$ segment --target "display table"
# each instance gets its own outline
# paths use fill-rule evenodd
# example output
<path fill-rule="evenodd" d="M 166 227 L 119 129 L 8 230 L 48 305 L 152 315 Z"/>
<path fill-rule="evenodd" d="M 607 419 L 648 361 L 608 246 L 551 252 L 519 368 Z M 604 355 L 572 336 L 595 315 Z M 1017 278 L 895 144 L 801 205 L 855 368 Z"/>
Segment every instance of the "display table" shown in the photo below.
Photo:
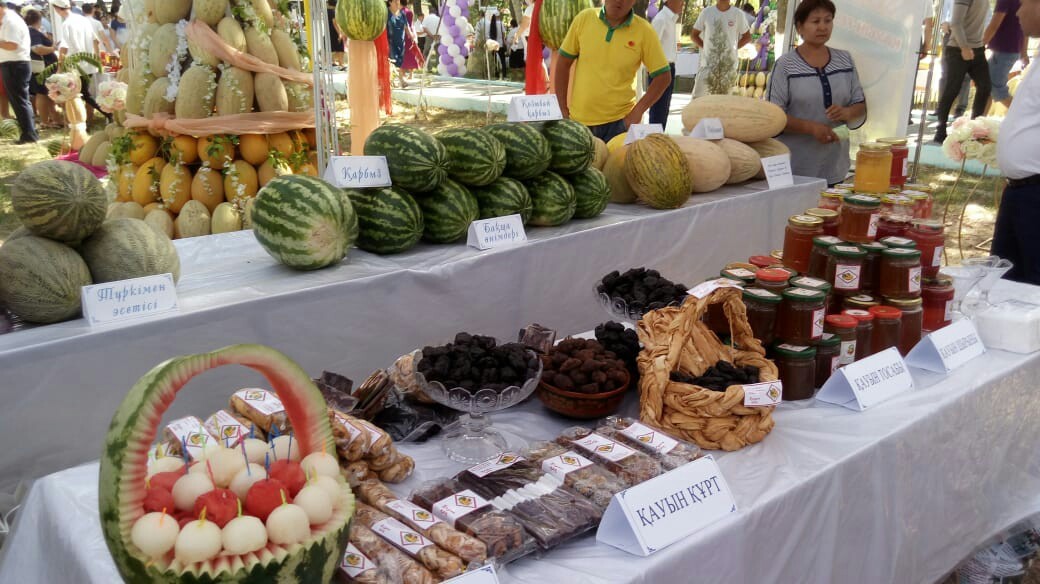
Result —
<path fill-rule="evenodd" d="M 934 583 L 990 535 L 1040 510 L 1040 395 L 1034 384 L 1040 373 L 1040 356 L 991 351 L 946 377 L 913 370 L 918 389 L 862 413 L 812 401 L 784 404 L 775 412 L 776 428 L 762 443 L 734 453 L 716 454 L 740 512 L 645 559 L 630 556 L 586 537 L 561 546 L 539 559 L 522 559 L 503 570 L 502 581 L 532 583 L 689 582 L 693 569 L 699 582 L 833 584 Z M 1 582 L 111 582 L 119 580 L 101 536 L 96 503 L 98 464 L 92 463 L 45 477 L 33 486 L 0 563 Z M 574 422 L 549 414 L 534 398 L 522 406 L 494 415 L 495 424 L 515 441 L 549 438 Z M 426 444 L 401 446 L 418 461 L 415 476 L 393 489 L 404 495 L 424 480 L 452 474 L 463 467 L 444 458 L 439 439 Z M 1039 298 L 1040 289 L 1002 284 L 993 297 Z M 624 406 L 630 414 L 636 410 L 634 394 Z"/>
<path fill-rule="evenodd" d="M 604 215 L 554 228 L 531 228 L 527 245 L 482 252 L 461 245 L 421 245 L 406 254 L 384 257 L 353 250 L 347 262 L 317 272 L 297 272 L 279 265 L 259 247 L 250 231 L 177 241 L 182 267 L 180 312 L 92 330 L 83 319 L 0 336 L 0 444 L 20 446 L 0 449 L 0 491 L 11 490 L 20 479 L 34 478 L 97 458 L 112 413 L 134 382 L 153 366 L 170 357 L 246 342 L 268 344 L 289 354 L 308 371 L 332 370 L 360 380 L 416 345 L 449 340 L 460 329 L 512 339 L 524 325 L 539 321 L 563 331 L 588 330 L 607 318 L 593 296 L 593 285 L 609 271 L 652 265 L 670 278 L 690 284 L 716 274 L 722 264 L 775 249 L 782 240 L 785 217 L 815 205 L 824 181 L 796 178 L 796 186 L 768 191 L 763 180 L 694 197 L 681 209 L 663 212 L 636 205 L 610 205 Z M 167 415 L 210 413 L 226 402 L 226 392 L 204 393 L 190 386 Z M 227 387 L 233 378 L 223 369 L 203 377 L 212 387 Z"/>

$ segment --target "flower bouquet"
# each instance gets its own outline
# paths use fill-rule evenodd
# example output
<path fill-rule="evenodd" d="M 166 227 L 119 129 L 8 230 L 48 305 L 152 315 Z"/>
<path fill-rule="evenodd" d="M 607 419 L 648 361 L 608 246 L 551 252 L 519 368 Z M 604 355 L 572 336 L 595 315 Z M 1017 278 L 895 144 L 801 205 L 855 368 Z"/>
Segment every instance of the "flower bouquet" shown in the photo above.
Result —
<path fill-rule="evenodd" d="M 126 105 L 127 84 L 119 81 L 103 81 L 98 87 L 97 103 L 102 110 L 111 114 L 124 110 Z"/>
<path fill-rule="evenodd" d="M 961 163 L 960 171 L 947 197 L 944 207 L 943 219 L 945 223 L 953 196 L 959 185 L 968 161 L 979 161 L 984 165 L 981 176 L 969 193 L 963 205 L 958 223 L 958 249 L 963 260 L 962 236 L 964 221 L 967 209 L 980 184 L 984 181 L 989 167 L 998 168 L 997 157 L 997 142 L 1003 118 L 983 117 L 971 119 L 966 115 L 955 120 L 950 127 L 948 135 L 942 146 L 943 154 L 952 161 Z M 994 205 L 996 208 L 1000 181 L 996 180 L 994 186 Z"/>
<path fill-rule="evenodd" d="M 72 72 L 67 72 L 63 73 L 55 73 L 46 79 L 45 85 L 48 90 L 48 95 L 55 103 L 62 104 L 80 95 L 82 88 L 79 74 Z"/>

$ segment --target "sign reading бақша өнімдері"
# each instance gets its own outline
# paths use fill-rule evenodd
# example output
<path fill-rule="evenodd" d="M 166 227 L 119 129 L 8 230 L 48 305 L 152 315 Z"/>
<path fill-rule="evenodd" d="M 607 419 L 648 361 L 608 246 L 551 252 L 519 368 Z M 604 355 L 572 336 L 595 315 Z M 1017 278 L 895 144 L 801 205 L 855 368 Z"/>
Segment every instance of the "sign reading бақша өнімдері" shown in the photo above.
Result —
<path fill-rule="evenodd" d="M 470 225 L 467 236 L 467 245 L 482 250 L 525 243 L 527 239 L 521 215 L 515 214 L 501 217 L 473 221 Z"/>

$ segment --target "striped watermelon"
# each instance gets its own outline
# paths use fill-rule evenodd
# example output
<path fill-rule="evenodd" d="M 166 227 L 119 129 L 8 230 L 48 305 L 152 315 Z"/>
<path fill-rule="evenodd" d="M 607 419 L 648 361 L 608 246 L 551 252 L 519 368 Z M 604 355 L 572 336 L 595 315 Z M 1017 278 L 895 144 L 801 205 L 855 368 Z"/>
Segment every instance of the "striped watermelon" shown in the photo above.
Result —
<path fill-rule="evenodd" d="M 471 187 L 471 191 L 478 201 L 481 219 L 498 217 L 515 214 L 520 214 L 525 225 L 529 221 L 533 208 L 530 196 L 525 186 L 519 181 L 506 177 L 501 177 L 489 185 L 481 187 Z"/>
<path fill-rule="evenodd" d="M 611 190 L 605 175 L 600 170 L 590 167 L 584 171 L 567 177 L 574 189 L 576 197 L 576 206 L 574 218 L 590 218 L 601 214 L 605 209 L 610 199 Z"/>
<path fill-rule="evenodd" d="M 93 235 L 83 242 L 80 251 L 90 270 L 95 284 L 166 273 L 171 273 L 175 282 L 180 278 L 180 260 L 176 249 L 171 240 L 140 219 L 128 218 L 118 218 L 106 221 Z"/>
<path fill-rule="evenodd" d="M 75 317 L 80 313 L 81 303 L 80 299 L 81 287 L 92 283 L 90 272 L 85 262 L 72 248 L 45 238 L 30 235 L 8 240 L 0 249 L 0 306 L 5 306 L 13 313 L 28 322 L 43 323 L 52 323 Z"/>
<path fill-rule="evenodd" d="M 364 146 L 364 154 L 372 156 L 385 156 L 393 183 L 415 195 L 435 190 L 442 180 L 448 176 L 448 158 L 446 149 L 439 141 L 430 135 L 413 127 L 401 124 L 384 124 L 372 132 L 367 139 Z"/>
<path fill-rule="evenodd" d="M 583 10 L 592 8 L 592 3 L 588 0 L 543 0 L 539 20 L 540 33 L 544 44 L 553 50 L 558 50 L 564 40 L 574 18 Z"/>
<path fill-rule="evenodd" d="M 317 178 L 305 175 L 289 175 L 274 178 L 260 190 L 256 197 L 251 216 L 254 234 L 261 245 L 271 256 L 287 266 L 301 270 L 318 269 L 341 262 L 358 235 L 358 220 L 350 201 L 343 191 Z"/>
<path fill-rule="evenodd" d="M 424 223 L 424 239 L 436 243 L 448 243 L 456 241 L 466 236 L 469 225 L 479 217 L 479 208 L 476 198 L 462 185 L 450 179 L 445 179 L 438 188 L 427 196 L 418 201 L 422 210 Z"/>
<path fill-rule="evenodd" d="M 16 215 L 26 227 L 36 235 L 66 243 L 77 243 L 89 236 L 100 227 L 105 218 L 107 209 L 107 198 L 101 183 L 92 172 L 77 164 L 65 161 L 49 160 L 31 165 L 18 175 L 10 189 L 12 206 Z"/>
<path fill-rule="evenodd" d="M 573 217 L 576 209 L 576 196 L 574 188 L 561 176 L 549 170 L 537 177 L 525 182 L 526 187 L 531 197 L 533 204 L 533 212 L 529 223 L 538 226 L 556 226 L 567 222 Z"/>
<path fill-rule="evenodd" d="M 552 153 L 548 142 L 538 129 L 531 125 L 523 123 L 505 123 L 492 125 L 484 128 L 502 143 L 506 150 L 507 162 L 503 175 L 520 180 L 524 180 L 538 176 L 549 168 Z"/>
<path fill-rule="evenodd" d="M 656 209 L 671 209 L 681 207 L 691 196 L 691 179 L 689 163 L 683 152 L 673 139 L 663 134 L 652 134 L 629 145 L 624 166 L 624 173 L 628 183 L 641 201 Z"/>
<path fill-rule="evenodd" d="M 448 155 L 449 175 L 458 182 L 468 186 L 482 186 L 490 184 L 502 174 L 506 164 L 506 152 L 502 144 L 488 132 L 479 128 L 452 128 L 440 132 L 434 137 L 445 146 Z"/>
<path fill-rule="evenodd" d="M 170 584 L 254 584 L 284 582 L 316 583 L 332 581 L 346 547 L 350 522 L 354 509 L 354 499 L 344 479 L 334 478 L 340 487 L 331 520 L 311 529 L 307 539 L 298 544 L 283 546 L 270 542 L 258 552 L 243 555 L 223 554 L 207 562 L 184 565 L 171 555 L 151 559 L 132 543 L 132 527 L 144 513 L 148 453 L 160 430 L 161 419 L 181 388 L 197 375 L 224 365 L 244 365 L 262 374 L 282 403 L 294 431 L 294 439 L 302 455 L 324 451 L 335 452 L 335 442 L 328 418 L 327 404 L 304 370 L 285 355 L 273 349 L 257 345 L 235 345 L 209 353 L 176 357 L 159 364 L 136 382 L 114 414 L 101 454 L 98 490 L 98 505 L 102 531 L 116 567 L 125 582 L 137 584 L 151 583 Z"/>
<path fill-rule="evenodd" d="M 403 252 L 413 247 L 423 235 L 424 225 L 423 217 L 418 204 L 408 193 L 397 187 L 346 190 L 357 215 L 360 233 L 356 243 L 359 248 L 371 252 L 381 254 L 390 254 Z"/>
<path fill-rule="evenodd" d="M 548 141 L 552 152 L 552 158 L 550 164 L 550 170 L 565 175 L 578 173 L 583 171 L 590 166 L 595 156 L 596 152 L 592 134 L 585 125 L 573 120 L 566 119 L 547 122 L 544 126 L 542 132 Z"/>
<path fill-rule="evenodd" d="M 351 40 L 372 41 L 379 37 L 385 29 L 388 16 L 387 4 L 381 0 L 338 0 L 336 4 L 335 19 L 340 29 Z"/>

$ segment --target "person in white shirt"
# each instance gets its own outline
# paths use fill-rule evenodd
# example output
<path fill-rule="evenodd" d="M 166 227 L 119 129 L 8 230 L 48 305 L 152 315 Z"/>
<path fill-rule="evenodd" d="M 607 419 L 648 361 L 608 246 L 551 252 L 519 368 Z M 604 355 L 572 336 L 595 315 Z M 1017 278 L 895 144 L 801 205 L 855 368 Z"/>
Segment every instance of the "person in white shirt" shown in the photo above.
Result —
<path fill-rule="evenodd" d="M 19 125 L 21 133 L 18 144 L 35 143 L 39 139 L 35 129 L 32 105 L 29 100 L 29 83 L 31 75 L 30 54 L 30 36 L 28 27 L 15 10 L 8 9 L 6 4 L 0 4 L 0 78 Z"/>
<path fill-rule="evenodd" d="M 439 28 L 440 22 L 436 7 L 431 5 L 429 12 L 422 21 L 422 27 L 425 33 L 426 43 L 426 48 L 425 53 L 427 57 L 426 62 L 427 69 L 431 71 L 436 70 L 436 66 L 439 61 L 438 53 L 440 34 Z"/>
<path fill-rule="evenodd" d="M 694 24 L 691 37 L 694 43 L 701 47 L 700 68 L 695 81 L 694 98 L 710 94 L 726 94 L 736 84 L 739 62 L 737 51 L 751 40 L 750 28 L 742 10 L 731 4 L 730 0 L 717 0 L 716 4 L 703 10 Z"/>
<path fill-rule="evenodd" d="M 677 52 L 677 24 L 685 4 L 685 0 L 663 0 L 663 5 L 653 19 L 651 24 L 657 34 L 671 71 L 672 81 L 660 98 L 649 108 L 649 124 L 660 123 L 664 129 L 666 127 L 675 83 L 675 64 Z"/>
<path fill-rule="evenodd" d="M 93 26 L 88 18 L 71 10 L 69 0 L 49 0 L 55 11 L 62 18 L 60 39 L 57 45 L 59 52 L 59 62 L 71 54 L 86 53 L 99 56 L 100 39 L 96 36 Z M 92 119 L 94 109 L 99 109 L 92 95 L 89 83 L 84 83 L 82 95 L 87 106 L 86 111 L 86 117 L 88 121 Z M 85 76 L 90 77 L 96 73 L 97 69 L 93 66 L 80 63 L 79 68 Z"/>
<path fill-rule="evenodd" d="M 1011 261 L 1014 265 L 1005 278 L 1040 286 L 1040 210 L 1040 107 L 1040 66 L 1034 62 L 1020 82 L 1014 99 L 1002 125 L 997 144 L 997 157 L 1000 168 L 1008 179 L 996 219 L 991 254 Z M 1021 28 L 1027 37 L 1040 37 L 1040 0 L 1021 0 L 1018 16 Z"/>
<path fill-rule="evenodd" d="M 91 3 L 85 3 L 83 6 L 83 12 L 84 16 L 90 23 L 94 30 L 95 37 L 99 40 L 99 49 L 103 49 L 107 53 L 115 53 L 110 41 L 109 36 L 103 23 L 95 17 L 95 5 Z"/>

